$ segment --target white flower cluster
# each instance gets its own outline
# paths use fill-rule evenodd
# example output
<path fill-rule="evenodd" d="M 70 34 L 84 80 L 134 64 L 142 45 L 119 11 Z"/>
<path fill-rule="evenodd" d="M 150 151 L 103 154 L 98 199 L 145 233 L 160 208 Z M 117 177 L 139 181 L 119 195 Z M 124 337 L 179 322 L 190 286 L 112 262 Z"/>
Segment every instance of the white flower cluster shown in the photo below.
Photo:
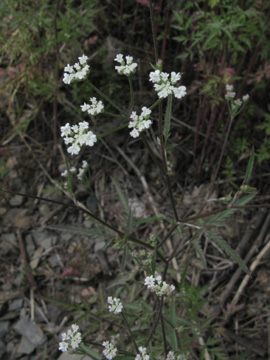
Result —
<path fill-rule="evenodd" d="M 69 122 L 65 126 L 61 127 L 61 135 L 64 139 L 64 141 L 66 145 L 71 144 L 71 146 L 66 150 L 72 155 L 77 155 L 83 145 L 92 146 L 93 146 L 96 141 L 97 141 L 96 136 L 92 131 L 88 131 L 89 125 L 86 121 L 82 121 L 84 122 L 81 122 L 77 125 L 70 126 Z"/>
<path fill-rule="evenodd" d="M 87 111 L 89 115 L 90 114 L 93 115 L 97 115 L 101 113 L 104 109 L 104 106 L 102 101 L 97 101 L 96 97 L 92 97 L 91 99 L 90 97 L 91 104 L 86 104 L 85 102 L 82 106 L 81 104 L 81 109 L 83 112 Z"/>
<path fill-rule="evenodd" d="M 152 123 L 152 122 L 149 118 L 150 113 L 151 115 L 151 110 L 145 107 L 143 107 L 142 110 L 141 115 L 137 115 L 135 111 L 132 112 L 130 118 L 132 119 L 131 120 L 128 126 L 129 128 L 133 128 L 133 129 L 130 133 L 131 136 L 135 138 L 137 138 L 141 132 L 145 129 L 148 129 Z"/>
<path fill-rule="evenodd" d="M 173 291 L 175 290 L 175 287 L 176 286 L 167 284 L 164 280 L 163 282 L 162 279 L 160 275 L 158 275 L 155 277 L 152 275 L 145 278 L 144 286 L 145 284 L 151 292 L 153 292 L 158 296 L 170 296 Z"/>
<path fill-rule="evenodd" d="M 82 166 L 83 167 L 79 168 L 78 172 L 77 177 L 79 180 L 82 180 L 83 176 L 85 172 L 88 167 L 88 163 L 84 160 L 83 159 Z M 74 166 L 69 169 L 70 173 L 75 174 L 77 173 L 77 170 Z M 61 174 L 62 177 L 67 177 L 68 175 L 68 171 L 66 170 L 64 170 Z"/>
<path fill-rule="evenodd" d="M 135 358 L 135 360 L 149 360 L 150 358 L 150 356 L 146 354 L 146 348 L 142 347 L 139 347 L 139 350 L 141 354 L 137 354 Z"/>
<path fill-rule="evenodd" d="M 82 55 L 82 56 L 78 58 L 79 62 L 74 64 L 73 66 L 72 66 L 68 64 L 64 69 L 64 76 L 63 81 L 65 84 L 69 84 L 74 80 L 81 80 L 85 78 L 89 72 L 89 65 L 85 64 L 88 59 L 88 57 L 84 55 Z"/>
<path fill-rule="evenodd" d="M 175 356 L 174 352 L 173 351 L 169 351 L 165 360 L 188 360 L 189 358 L 189 356 L 184 354 L 182 354 Z"/>
<path fill-rule="evenodd" d="M 74 166 L 69 169 L 70 173 L 75 174 L 76 174 L 77 170 Z M 64 170 L 61 174 L 62 177 L 67 177 L 68 175 L 68 170 L 66 170 L 68 169 Z"/>
<path fill-rule="evenodd" d="M 106 359 L 111 360 L 115 357 L 117 352 L 117 348 L 111 343 L 108 341 L 103 342 L 102 345 L 106 348 L 103 351 L 103 353 L 106 358 Z"/>
<path fill-rule="evenodd" d="M 231 102 L 231 106 L 232 112 L 235 116 L 238 112 L 239 113 L 238 111 L 243 103 L 247 102 L 249 98 L 249 95 L 247 94 L 242 97 L 242 100 L 238 99 L 235 100 L 236 93 L 233 90 L 233 85 L 226 84 L 226 90 L 225 99 Z"/>
<path fill-rule="evenodd" d="M 114 313 L 115 314 L 121 313 L 123 308 L 122 302 L 121 302 L 119 298 L 116 298 L 108 297 L 107 301 L 109 305 L 109 311 Z"/>
<path fill-rule="evenodd" d="M 165 98 L 169 95 L 174 93 L 175 97 L 179 99 L 186 95 L 186 87 L 184 86 L 175 87 L 175 84 L 179 81 L 181 77 L 180 73 L 178 73 L 172 72 L 170 76 L 169 74 L 164 72 L 160 72 L 160 70 L 156 70 L 156 71 L 150 73 L 149 78 L 150 81 L 154 83 L 154 87 L 155 89 L 158 93 L 159 98 Z"/>
<path fill-rule="evenodd" d="M 126 61 L 124 59 L 122 54 L 118 54 L 114 60 L 122 65 L 119 66 L 115 66 L 115 68 L 120 75 L 124 75 L 129 76 L 135 73 L 135 70 L 137 66 L 137 63 L 133 63 L 133 57 L 131 56 L 127 56 L 125 57 Z"/>
<path fill-rule="evenodd" d="M 74 324 L 70 327 L 72 328 L 68 330 L 67 333 L 63 333 L 61 334 L 62 340 L 63 341 L 59 343 L 59 350 L 63 351 L 61 352 L 66 352 L 69 350 L 78 348 L 78 347 L 82 340 L 81 337 L 81 333 L 78 331 L 80 327 L 75 324 Z"/>

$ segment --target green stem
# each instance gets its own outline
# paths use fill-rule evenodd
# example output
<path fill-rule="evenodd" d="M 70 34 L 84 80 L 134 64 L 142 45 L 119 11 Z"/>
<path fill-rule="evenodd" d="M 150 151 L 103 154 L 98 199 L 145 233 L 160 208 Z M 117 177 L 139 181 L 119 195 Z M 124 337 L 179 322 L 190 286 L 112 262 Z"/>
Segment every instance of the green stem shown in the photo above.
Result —
<path fill-rule="evenodd" d="M 160 301 L 158 297 L 159 306 L 158 313 L 156 317 L 153 325 L 150 331 L 150 333 L 145 344 L 145 347 L 147 347 L 153 335 L 158 324 L 159 319 L 161 315 L 163 304 L 163 299 L 162 297 Z"/>
<path fill-rule="evenodd" d="M 150 155 L 152 159 L 157 166 L 160 170 L 163 175 L 166 176 L 166 173 L 165 173 L 163 168 L 160 162 L 153 151 L 145 135 L 141 131 L 140 136 Z"/>
<path fill-rule="evenodd" d="M 153 105 L 150 105 L 152 106 L 148 109 L 152 110 L 160 103 L 162 103 L 160 102 L 164 99 L 163 98 L 159 98 Z"/>
<path fill-rule="evenodd" d="M 77 205 L 68 204 L 58 201 L 41 197 L 23 193 L 10 191 L 2 188 L 0 186 L 0 190 L 4 192 L 25 197 L 32 198 L 64 206 L 65 207 L 74 208 L 78 210 L 80 210 L 87 214 L 101 224 L 110 229 L 116 233 L 122 238 L 126 235 L 124 233 L 114 227 L 98 217 L 94 214 L 88 210 Z M 127 238 L 133 242 L 138 244 L 151 250 L 154 250 L 154 247 L 128 234 Z M 158 256 L 166 263 L 166 259 L 159 253 L 158 252 Z"/>
<path fill-rule="evenodd" d="M 166 334 L 164 323 L 163 317 L 161 313 L 161 322 L 162 334 L 163 340 L 164 350 L 165 358 L 167 357 L 168 351 L 167 345 Z"/>
<path fill-rule="evenodd" d="M 101 91 L 97 88 L 88 80 L 86 80 L 87 85 L 92 89 L 95 91 L 108 102 L 117 110 L 122 114 L 125 115 L 124 111 L 116 104 L 107 96 Z"/>
<path fill-rule="evenodd" d="M 99 139 L 114 133 L 117 132 L 117 131 L 125 128 L 128 127 L 129 123 L 122 125 L 118 127 L 107 132 L 97 136 L 97 139 Z"/>
<path fill-rule="evenodd" d="M 125 316 L 123 312 L 121 312 L 122 317 L 129 333 L 132 340 L 137 353 L 139 353 L 139 350 L 134 337 L 132 333 L 129 325 Z"/>
<path fill-rule="evenodd" d="M 133 112 L 134 108 L 134 95 L 132 81 L 131 76 L 128 76 L 129 85 L 130 89 L 131 103 L 131 109 Z"/>
<path fill-rule="evenodd" d="M 103 111 L 103 113 L 101 113 L 111 117 L 118 117 L 116 118 L 123 117 L 121 115 L 108 112 L 109 111 Z"/>

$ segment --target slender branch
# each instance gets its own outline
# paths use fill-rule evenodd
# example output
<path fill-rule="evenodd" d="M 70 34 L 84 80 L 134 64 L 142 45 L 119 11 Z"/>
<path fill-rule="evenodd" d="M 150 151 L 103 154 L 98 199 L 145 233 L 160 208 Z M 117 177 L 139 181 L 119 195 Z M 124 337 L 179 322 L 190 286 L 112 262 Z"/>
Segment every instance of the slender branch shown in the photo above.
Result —
<path fill-rule="evenodd" d="M 132 81 L 131 76 L 128 76 L 129 85 L 130 89 L 131 105 L 131 109 L 133 112 L 134 108 L 134 95 Z"/>
<path fill-rule="evenodd" d="M 154 47 L 155 61 L 157 64 L 158 60 L 158 56 L 157 41 L 157 40 L 155 28 L 154 18 L 153 9 L 152 0 L 149 1 L 150 16 L 152 31 L 153 41 Z"/>
<path fill-rule="evenodd" d="M 162 310 L 163 304 L 163 298 L 161 298 L 161 301 L 158 297 L 159 307 L 158 312 L 153 325 L 150 331 L 150 333 L 145 344 L 145 347 L 147 347 L 155 331 L 158 324 L 158 322 L 160 318 Z"/>
<path fill-rule="evenodd" d="M 116 104 L 106 95 L 92 84 L 89 80 L 86 79 L 86 82 L 89 87 L 95 91 L 108 102 L 117 110 L 122 114 L 126 116 L 126 115 L 122 109 Z"/>
<path fill-rule="evenodd" d="M 125 128 L 128 127 L 129 123 L 122 125 L 118 127 L 107 132 L 97 136 L 97 139 L 99 139 L 114 133 L 117 132 L 117 131 Z"/>
<path fill-rule="evenodd" d="M 156 249 L 160 248 L 167 240 L 172 234 L 175 230 L 179 224 L 177 223 L 175 223 L 170 230 L 166 236 L 165 236 L 163 240 L 162 240 L 156 245 Z"/>
<path fill-rule="evenodd" d="M 129 325 L 125 316 L 123 312 L 121 312 L 122 317 L 129 333 L 135 347 L 137 353 L 139 353 L 139 350 L 134 337 L 132 333 Z"/>
<path fill-rule="evenodd" d="M 166 333 L 165 329 L 164 322 L 162 314 L 161 315 L 161 325 L 162 331 L 163 343 L 164 347 L 165 359 L 167 356 L 168 350 L 167 346 Z"/>

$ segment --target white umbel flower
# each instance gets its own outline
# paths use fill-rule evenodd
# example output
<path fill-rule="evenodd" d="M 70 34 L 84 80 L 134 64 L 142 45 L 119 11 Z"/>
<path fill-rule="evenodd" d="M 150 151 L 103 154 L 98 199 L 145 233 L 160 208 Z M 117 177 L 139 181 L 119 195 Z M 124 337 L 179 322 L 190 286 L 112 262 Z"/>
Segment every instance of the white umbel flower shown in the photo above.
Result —
<path fill-rule="evenodd" d="M 94 144 L 97 140 L 96 136 L 92 131 L 88 131 L 89 125 L 85 120 L 77 125 L 70 126 L 69 124 L 64 125 L 66 126 L 61 127 L 61 135 L 64 139 L 65 144 L 67 145 L 72 144 L 68 147 L 67 151 L 72 155 L 77 155 L 80 151 L 81 147 L 84 145 L 89 146 L 93 146 Z"/>
<path fill-rule="evenodd" d="M 143 107 L 142 110 L 141 115 L 136 115 L 138 114 L 134 111 L 131 113 L 130 118 L 131 120 L 128 126 L 129 128 L 133 128 L 133 129 L 130 133 L 131 136 L 135 138 L 137 138 L 142 131 L 149 128 L 152 123 L 153 122 L 149 119 L 150 113 L 151 115 L 151 110 L 145 107 Z"/>
<path fill-rule="evenodd" d="M 106 348 L 103 351 L 103 353 L 106 358 L 106 359 L 111 360 L 115 357 L 117 353 L 117 349 L 113 344 L 108 341 L 103 342 L 102 345 Z"/>
<path fill-rule="evenodd" d="M 121 302 L 119 298 L 116 298 L 108 297 L 107 301 L 109 305 L 109 311 L 114 313 L 115 314 L 121 313 L 123 308 L 122 302 Z"/>
<path fill-rule="evenodd" d="M 155 278 L 153 275 L 146 277 L 144 283 L 150 291 L 154 293 L 158 296 L 160 297 L 165 296 L 170 296 L 173 291 L 175 290 L 175 287 L 176 286 L 167 284 L 164 280 L 163 282 L 162 279 L 160 275 L 155 276 Z"/>
<path fill-rule="evenodd" d="M 97 101 L 96 97 L 91 97 L 90 100 L 91 104 L 86 104 L 85 102 L 82 106 L 81 104 L 81 109 L 83 112 L 86 111 L 89 113 L 87 114 L 96 115 L 97 115 L 104 111 L 104 106 L 102 101 Z"/>
<path fill-rule="evenodd" d="M 149 76 L 149 80 L 154 84 L 154 88 L 156 92 L 157 91 L 159 98 L 164 98 L 168 97 L 168 95 L 172 94 L 179 99 L 186 95 L 186 87 L 184 86 L 177 87 L 175 86 L 177 82 L 181 79 L 181 77 L 180 73 L 173 72 L 170 74 L 163 72 L 159 70 L 155 70 L 155 71 L 150 73 Z"/>
<path fill-rule="evenodd" d="M 69 350 L 78 348 L 82 340 L 81 338 L 81 334 L 79 331 L 79 326 L 75 324 L 73 324 L 71 328 L 71 329 L 68 330 L 67 333 L 63 333 L 61 334 L 62 340 L 63 341 L 59 343 L 59 350 L 63 352 L 67 352 Z"/>
<path fill-rule="evenodd" d="M 88 59 L 87 55 L 82 55 L 82 56 L 77 59 L 79 59 L 79 63 L 75 63 L 73 66 L 68 64 L 64 69 L 64 74 L 63 81 L 65 84 L 69 84 L 74 80 L 81 80 L 85 78 L 89 72 L 90 67 L 86 63 Z"/>
<path fill-rule="evenodd" d="M 118 54 L 114 60 L 119 63 L 120 63 L 120 66 L 115 66 L 115 68 L 120 75 L 124 75 L 129 76 L 135 73 L 136 69 L 138 65 L 136 65 L 138 64 L 133 62 L 133 57 L 128 55 L 128 56 L 125 57 L 125 61 L 122 54 Z"/>

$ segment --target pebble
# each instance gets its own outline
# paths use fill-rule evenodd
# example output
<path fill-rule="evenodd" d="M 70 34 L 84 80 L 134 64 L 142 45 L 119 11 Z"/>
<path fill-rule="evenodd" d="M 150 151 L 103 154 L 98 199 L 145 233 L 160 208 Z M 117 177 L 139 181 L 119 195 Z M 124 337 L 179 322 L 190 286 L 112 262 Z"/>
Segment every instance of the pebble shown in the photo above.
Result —
<path fill-rule="evenodd" d="M 30 354 L 35 350 L 36 346 L 30 341 L 26 337 L 22 336 L 20 343 L 17 349 L 17 353 L 20 354 Z"/>
<path fill-rule="evenodd" d="M 49 204 L 41 204 L 39 207 L 39 213 L 43 216 L 47 216 L 50 212 L 51 211 L 49 206 L 47 205 Z"/>
<path fill-rule="evenodd" d="M 9 305 L 9 311 L 15 311 L 21 309 L 23 304 L 23 299 L 16 299 L 12 301 Z"/>
<path fill-rule="evenodd" d="M 0 357 L 1 359 L 4 354 L 6 350 L 6 347 L 3 341 L 1 339 L 0 342 Z"/>
<path fill-rule="evenodd" d="M 25 198 L 19 195 L 14 195 L 9 201 L 9 202 L 12 207 L 14 207 L 22 205 L 25 199 Z"/>
<path fill-rule="evenodd" d="M 104 247 L 106 243 L 102 238 L 97 238 L 95 241 L 94 252 L 97 252 L 98 250 L 102 250 Z"/>
<path fill-rule="evenodd" d="M 24 337 L 34 345 L 34 347 L 40 345 L 46 341 L 46 337 L 43 333 L 39 326 L 38 326 L 33 322 L 26 316 L 25 316 L 17 322 L 13 327 L 15 331 Z"/>
<path fill-rule="evenodd" d="M 0 324 L 0 339 L 2 339 L 7 333 L 9 329 L 10 323 L 7 321 L 1 321 Z"/>

